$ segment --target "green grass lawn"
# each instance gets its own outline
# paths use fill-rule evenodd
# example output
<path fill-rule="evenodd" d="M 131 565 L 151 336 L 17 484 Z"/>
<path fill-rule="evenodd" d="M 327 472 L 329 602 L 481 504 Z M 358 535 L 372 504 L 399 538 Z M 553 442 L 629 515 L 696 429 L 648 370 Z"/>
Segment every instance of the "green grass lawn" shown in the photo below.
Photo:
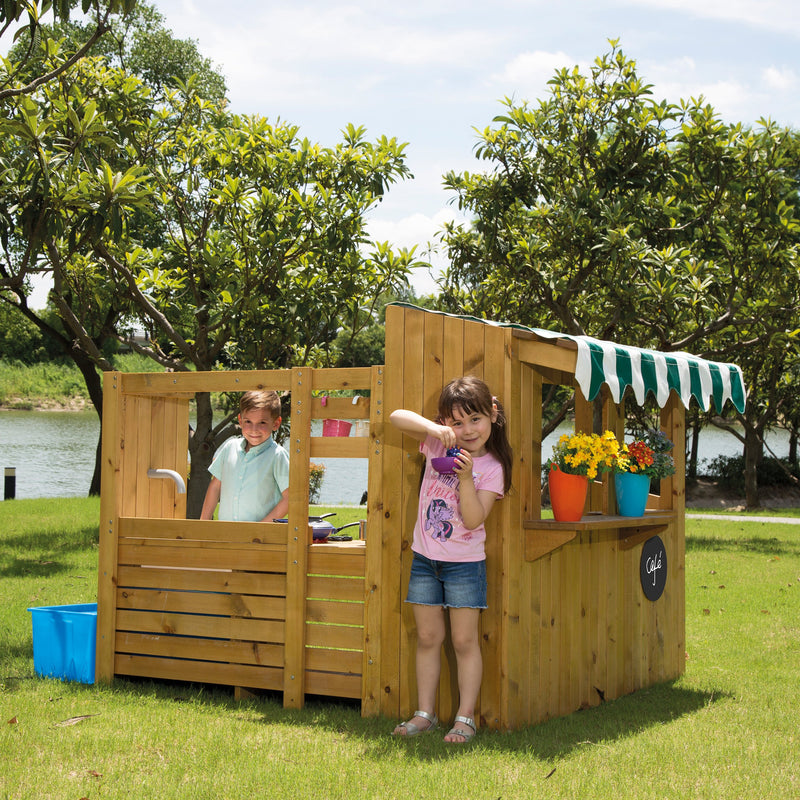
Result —
<path fill-rule="evenodd" d="M 687 662 L 684 677 L 570 716 L 509 733 L 480 732 L 470 747 L 446 746 L 439 733 L 404 741 L 388 736 L 394 720 L 362 718 L 354 704 L 310 701 L 300 710 L 283 710 L 280 695 L 236 702 L 229 688 L 119 680 L 111 686 L 87 686 L 36 677 L 32 661 L 31 606 L 91 602 L 95 600 L 99 501 L 92 499 L 12 500 L 0 503 L 0 798 L 148 798 L 393 798 L 397 797 L 498 798 L 800 798 L 800 733 L 800 529 L 793 525 L 711 519 L 687 521 L 686 592 Z M 337 510 L 337 526 L 364 512 Z"/>

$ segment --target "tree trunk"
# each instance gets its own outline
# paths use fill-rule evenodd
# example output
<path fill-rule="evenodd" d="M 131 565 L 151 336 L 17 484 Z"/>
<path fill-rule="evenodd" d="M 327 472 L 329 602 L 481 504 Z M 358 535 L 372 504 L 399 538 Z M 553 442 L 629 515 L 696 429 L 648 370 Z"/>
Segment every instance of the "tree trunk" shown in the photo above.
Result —
<path fill-rule="evenodd" d="M 686 470 L 686 478 L 692 481 L 696 480 L 697 476 L 697 469 L 699 450 L 699 437 L 701 429 L 699 415 L 694 415 L 691 426 L 691 441 L 689 457 Z M 677 441 L 674 446 L 678 446 Z"/>
<path fill-rule="evenodd" d="M 189 448 L 191 459 L 191 468 L 187 488 L 187 519 L 198 519 L 200 515 L 207 488 L 210 481 L 210 475 L 208 470 L 216 450 L 216 445 L 213 428 L 213 411 L 210 392 L 199 392 L 195 394 L 197 414 L 196 429 L 189 439 Z"/>
<path fill-rule="evenodd" d="M 102 433 L 102 419 L 103 401 L 102 380 L 94 362 L 90 360 L 86 353 L 77 349 L 72 349 L 69 354 L 81 372 L 91 401 L 99 417 L 100 423 L 100 429 L 96 451 L 94 469 L 88 493 L 89 496 L 98 496 L 101 492 L 101 455 Z"/>
<path fill-rule="evenodd" d="M 746 508 L 751 509 L 760 507 L 760 502 L 758 484 L 758 466 L 763 455 L 761 442 L 756 429 L 745 423 L 744 470 Z"/>

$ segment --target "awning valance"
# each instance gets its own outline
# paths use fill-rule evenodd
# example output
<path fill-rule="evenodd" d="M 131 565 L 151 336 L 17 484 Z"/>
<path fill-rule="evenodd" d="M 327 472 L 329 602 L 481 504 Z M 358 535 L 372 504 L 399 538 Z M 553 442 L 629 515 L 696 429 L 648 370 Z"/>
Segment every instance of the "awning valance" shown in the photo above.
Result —
<path fill-rule="evenodd" d="M 745 409 L 746 391 L 741 369 L 733 363 L 711 361 L 684 352 L 663 352 L 616 344 L 586 336 L 576 336 L 509 323 L 501 323 L 472 317 L 444 314 L 493 326 L 506 327 L 531 333 L 542 339 L 549 340 L 559 339 L 573 341 L 577 346 L 576 380 L 586 398 L 593 401 L 604 383 L 608 386 L 614 402 L 619 402 L 629 385 L 638 404 L 642 405 L 648 393 L 652 394 L 659 407 L 664 407 L 671 391 L 676 392 L 687 409 L 693 396 L 704 411 L 709 410 L 712 399 L 717 412 L 721 412 L 726 402 L 730 401 L 740 413 Z"/>
<path fill-rule="evenodd" d="M 665 405 L 672 390 L 678 394 L 684 406 L 688 408 L 693 396 L 704 411 L 708 410 L 712 399 L 717 410 L 721 411 L 728 400 L 742 413 L 745 407 L 746 393 L 741 369 L 734 364 L 710 361 L 682 352 L 667 353 L 620 345 L 587 337 L 574 337 L 578 345 L 578 358 L 576 368 L 576 378 L 585 397 L 593 400 L 603 383 L 607 384 L 615 402 L 619 401 L 628 386 L 632 387 L 637 403 L 642 405 L 648 392 L 653 394 L 660 408 Z"/>

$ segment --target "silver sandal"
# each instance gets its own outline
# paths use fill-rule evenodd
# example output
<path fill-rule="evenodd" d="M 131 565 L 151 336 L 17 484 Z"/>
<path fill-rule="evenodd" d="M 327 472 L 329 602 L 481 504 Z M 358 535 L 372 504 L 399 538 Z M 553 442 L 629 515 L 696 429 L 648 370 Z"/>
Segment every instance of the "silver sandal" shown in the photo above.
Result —
<path fill-rule="evenodd" d="M 459 715 L 455 717 L 453 726 L 447 735 L 457 735 L 463 737 L 464 742 L 446 742 L 449 744 L 466 744 L 474 737 L 477 731 L 476 725 L 473 718 Z M 468 731 L 459 726 L 459 722 L 467 726 L 473 730 Z"/>
<path fill-rule="evenodd" d="M 429 724 L 426 728 L 421 728 L 409 720 L 398 725 L 399 728 L 405 728 L 406 734 L 393 733 L 392 735 L 410 737 L 429 732 L 437 728 L 438 724 L 438 719 L 436 714 L 431 715 L 424 711 L 417 710 L 411 718 L 420 717 L 427 720 Z"/>

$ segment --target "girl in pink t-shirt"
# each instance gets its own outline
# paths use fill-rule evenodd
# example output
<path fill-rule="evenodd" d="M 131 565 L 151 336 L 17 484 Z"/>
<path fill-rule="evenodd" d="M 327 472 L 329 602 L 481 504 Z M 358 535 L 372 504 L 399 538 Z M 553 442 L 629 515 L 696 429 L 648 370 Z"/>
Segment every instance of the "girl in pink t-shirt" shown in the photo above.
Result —
<path fill-rule="evenodd" d="M 436 422 L 411 411 L 398 408 L 389 419 L 399 430 L 421 440 L 420 450 L 427 457 L 412 545 L 414 553 L 407 602 L 413 604 L 417 633 L 416 665 L 419 707 L 412 718 L 394 728 L 394 735 L 412 736 L 435 729 L 438 724 L 435 708 L 441 665 L 441 649 L 446 635 L 444 608 L 448 609 L 452 642 L 457 660 L 459 707 L 453 727 L 444 738 L 446 742 L 465 743 L 477 733 L 474 712 L 483 673 L 478 626 L 481 609 L 486 608 L 485 521 L 495 502 L 510 488 L 512 460 L 502 407 L 484 382 L 469 375 L 450 382 L 441 392 Z M 452 472 L 436 472 L 430 460 L 453 452 L 456 461 Z"/>

